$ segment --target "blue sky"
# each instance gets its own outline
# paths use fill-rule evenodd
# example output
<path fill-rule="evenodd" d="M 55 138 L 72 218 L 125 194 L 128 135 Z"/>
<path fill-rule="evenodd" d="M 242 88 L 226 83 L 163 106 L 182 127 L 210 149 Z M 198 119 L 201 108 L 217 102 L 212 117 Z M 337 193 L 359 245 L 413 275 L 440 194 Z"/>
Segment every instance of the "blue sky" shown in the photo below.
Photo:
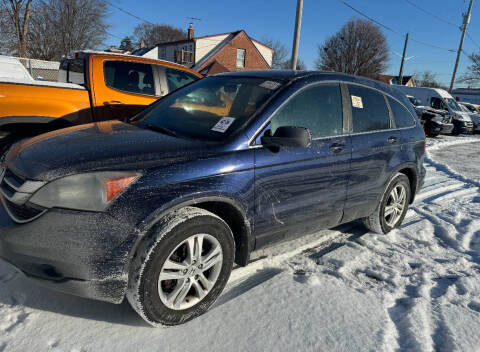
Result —
<path fill-rule="evenodd" d="M 169 24 L 186 29 L 190 21 L 187 17 L 196 17 L 202 19 L 194 23 L 195 35 L 207 35 L 243 29 L 252 37 L 260 41 L 266 37 L 280 40 L 290 49 L 292 45 L 296 0 L 249 0 L 235 1 L 203 0 L 189 1 L 121 0 L 113 3 L 132 13 L 151 22 Z M 414 7 L 405 0 L 346 0 L 349 4 L 399 33 L 410 32 L 410 38 L 448 49 L 457 50 L 461 34 L 460 30 L 425 13 Z M 299 55 L 309 68 L 313 70 L 317 52 L 317 45 L 336 32 L 350 19 L 360 16 L 337 0 L 304 0 L 302 27 Z M 437 74 L 436 79 L 447 85 L 450 81 L 456 54 L 445 50 L 432 48 L 410 40 L 407 50 L 407 57 L 416 56 L 406 62 L 405 71 L 406 75 L 429 70 Z M 439 17 L 449 22 L 460 25 L 462 20 L 462 13 L 468 9 L 468 0 L 410 0 L 420 7 L 434 13 Z M 119 37 L 132 34 L 135 27 L 140 21 L 110 6 L 110 33 Z M 387 38 L 390 49 L 389 73 L 398 74 L 401 59 L 393 52 L 402 53 L 404 38 L 392 32 L 382 29 Z M 474 41 L 480 46 L 480 0 L 476 0 L 473 6 L 469 32 Z M 463 49 L 469 53 L 480 50 L 470 39 L 466 37 Z M 462 55 L 459 68 L 459 74 L 464 72 L 469 64 L 467 56 Z M 120 40 L 110 35 L 106 44 L 118 45 Z"/>

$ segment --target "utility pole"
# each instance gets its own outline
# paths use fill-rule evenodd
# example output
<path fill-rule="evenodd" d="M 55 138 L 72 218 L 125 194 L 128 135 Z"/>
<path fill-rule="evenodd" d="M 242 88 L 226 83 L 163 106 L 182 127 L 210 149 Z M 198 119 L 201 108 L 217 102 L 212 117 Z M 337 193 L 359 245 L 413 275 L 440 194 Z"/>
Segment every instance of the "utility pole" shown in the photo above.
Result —
<path fill-rule="evenodd" d="M 399 75 L 399 85 L 403 85 L 403 72 L 405 59 L 406 51 L 409 35 L 409 33 L 406 33 L 405 41 L 404 46 L 401 63 Z"/>
<path fill-rule="evenodd" d="M 297 65 L 298 53 L 298 49 L 300 36 L 301 24 L 303 5 L 303 0 L 297 0 L 296 17 L 295 27 L 294 31 L 294 35 L 292 51 L 291 62 L 291 69 L 296 70 Z"/>
<path fill-rule="evenodd" d="M 464 16 L 463 18 L 462 33 L 458 51 L 457 50 L 457 55 L 453 73 L 450 85 L 449 91 L 450 93 L 453 89 L 455 78 L 458 67 L 459 62 L 462 51 L 463 44 L 466 33 L 467 27 L 470 21 L 471 10 L 473 5 L 473 0 L 470 0 L 470 2 L 469 7 L 467 12 Z"/>

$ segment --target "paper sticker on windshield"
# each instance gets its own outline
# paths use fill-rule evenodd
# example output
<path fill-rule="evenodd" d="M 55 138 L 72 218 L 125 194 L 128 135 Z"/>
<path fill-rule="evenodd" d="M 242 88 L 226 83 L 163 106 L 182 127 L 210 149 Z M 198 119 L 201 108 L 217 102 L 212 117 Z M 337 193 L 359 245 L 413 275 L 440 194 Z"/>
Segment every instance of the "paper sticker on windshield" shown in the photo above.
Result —
<path fill-rule="evenodd" d="M 358 108 L 363 109 L 363 105 L 362 98 L 357 96 L 351 95 L 352 106 L 356 108 Z"/>
<path fill-rule="evenodd" d="M 260 87 L 262 87 L 268 89 L 273 90 L 277 89 L 280 85 L 280 83 L 272 81 L 266 81 L 261 84 L 260 83 Z"/>
<path fill-rule="evenodd" d="M 232 117 L 222 117 L 215 125 L 211 130 L 214 131 L 224 133 L 230 126 L 234 121 L 236 119 Z"/>

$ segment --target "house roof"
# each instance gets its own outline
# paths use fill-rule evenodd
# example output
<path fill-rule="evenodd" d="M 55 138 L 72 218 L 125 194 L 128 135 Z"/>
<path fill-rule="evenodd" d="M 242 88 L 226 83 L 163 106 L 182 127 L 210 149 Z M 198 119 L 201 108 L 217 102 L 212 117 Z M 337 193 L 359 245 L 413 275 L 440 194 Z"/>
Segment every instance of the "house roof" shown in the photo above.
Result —
<path fill-rule="evenodd" d="M 161 46 L 172 45 L 191 42 L 196 40 L 203 39 L 220 36 L 229 35 L 235 35 L 241 32 L 246 32 L 243 30 L 236 30 L 238 31 L 234 31 L 216 34 L 211 35 L 207 35 L 191 38 L 193 39 L 185 39 L 174 41 L 162 43 L 159 43 L 152 47 L 147 50 L 148 51 L 152 49 L 153 47 L 157 46 Z M 273 51 L 275 50 L 271 48 L 263 43 L 260 42 L 250 37 L 249 37 L 252 41 L 257 43 L 269 49 L 269 50 Z M 136 50 L 140 50 L 142 49 L 138 49 Z"/>
<path fill-rule="evenodd" d="M 395 80 L 398 82 L 399 76 L 387 75 L 379 74 L 377 77 L 378 80 L 384 83 L 388 84 L 392 84 L 392 81 Z M 410 76 L 403 76 L 402 81 L 402 85 L 404 85 L 408 83 L 414 76 Z"/>

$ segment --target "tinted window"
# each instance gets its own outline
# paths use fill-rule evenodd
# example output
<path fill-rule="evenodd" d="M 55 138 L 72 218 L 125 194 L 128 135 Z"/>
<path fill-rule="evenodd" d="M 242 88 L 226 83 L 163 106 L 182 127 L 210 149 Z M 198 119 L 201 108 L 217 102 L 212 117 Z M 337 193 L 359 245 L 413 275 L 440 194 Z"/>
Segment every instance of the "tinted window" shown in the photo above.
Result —
<path fill-rule="evenodd" d="M 170 92 L 179 88 L 199 78 L 194 75 L 180 70 L 179 70 L 168 68 L 166 68 L 165 71 L 168 87 L 168 88 Z"/>
<path fill-rule="evenodd" d="M 298 94 L 288 101 L 275 115 L 271 120 L 270 126 L 272 135 L 278 127 L 287 126 L 305 127 L 309 129 L 313 138 L 339 135 L 343 132 L 341 93 L 339 85 L 320 85 L 314 87 L 308 88 Z"/>
<path fill-rule="evenodd" d="M 106 86 L 123 91 L 133 93 L 149 95 L 155 95 L 153 75 L 151 64 L 147 64 L 119 61 L 106 61 L 104 64 L 104 71 Z"/>
<path fill-rule="evenodd" d="M 353 132 L 363 132 L 387 129 L 390 129 L 390 123 L 389 112 L 383 95 L 374 90 L 358 86 L 351 85 L 348 87 L 352 105 Z"/>
<path fill-rule="evenodd" d="M 396 127 L 400 128 L 405 127 L 409 127 L 414 125 L 414 121 L 412 116 L 408 110 L 401 104 L 395 100 L 389 97 L 388 96 L 388 100 L 395 120 L 396 126 Z"/>

